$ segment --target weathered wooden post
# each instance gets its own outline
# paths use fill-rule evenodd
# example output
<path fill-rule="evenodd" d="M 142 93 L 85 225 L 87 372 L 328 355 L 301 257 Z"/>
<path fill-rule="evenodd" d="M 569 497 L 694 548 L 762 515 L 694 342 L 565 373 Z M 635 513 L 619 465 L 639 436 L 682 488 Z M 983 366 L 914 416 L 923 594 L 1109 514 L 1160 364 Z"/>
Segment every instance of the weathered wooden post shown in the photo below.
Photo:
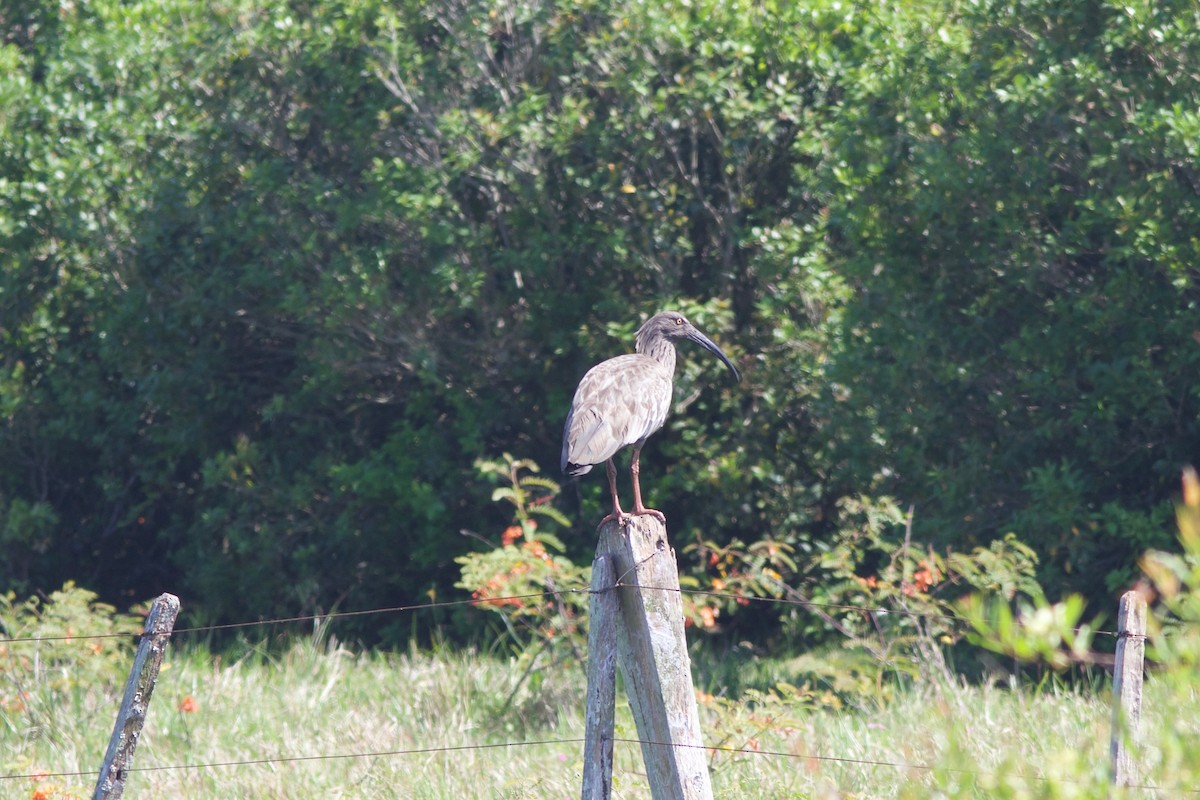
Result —
<path fill-rule="evenodd" d="M 610 557 L 615 571 L 620 614 L 617 636 L 618 658 L 638 733 L 653 800 L 712 800 L 713 795 L 703 745 L 684 629 L 684 620 L 676 557 L 667 541 L 665 524 L 650 515 L 631 517 L 625 525 L 610 521 L 601 528 L 597 555 Z"/>
<path fill-rule="evenodd" d="M 617 632 L 619 610 L 612 556 L 598 554 L 593 563 L 589 615 L 588 673 L 582 800 L 608 800 L 611 796 L 617 655 Z"/>
<path fill-rule="evenodd" d="M 141 639 L 92 800 L 119 800 L 123 793 L 132 759 L 147 713 L 150 700 L 180 606 L 178 597 L 165 593 L 154 601 L 145 623 L 143 635 Z"/>
<path fill-rule="evenodd" d="M 1138 591 L 1128 591 L 1120 599 L 1117 630 L 1117 640 L 1113 678 L 1113 707 L 1110 745 L 1113 783 L 1118 786 L 1129 786 L 1137 783 L 1137 767 L 1129 748 L 1137 742 L 1142 696 L 1147 609 L 1145 600 Z"/>

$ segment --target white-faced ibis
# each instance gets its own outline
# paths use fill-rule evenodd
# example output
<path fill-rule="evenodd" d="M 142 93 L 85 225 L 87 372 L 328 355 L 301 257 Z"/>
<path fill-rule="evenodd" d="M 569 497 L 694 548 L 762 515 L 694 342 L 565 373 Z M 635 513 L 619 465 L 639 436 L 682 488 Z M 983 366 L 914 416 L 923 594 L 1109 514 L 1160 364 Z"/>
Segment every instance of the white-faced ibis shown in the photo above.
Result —
<path fill-rule="evenodd" d="M 698 343 L 721 359 L 737 380 L 741 380 L 738 371 L 721 349 L 678 312 L 663 312 L 651 317 L 635 334 L 635 353 L 610 358 L 591 368 L 579 383 L 565 423 L 561 460 L 561 470 L 570 477 L 585 474 L 595 465 L 605 461 L 613 509 L 601 522 L 624 520 L 627 516 L 620 506 L 616 486 L 615 454 L 622 448 L 632 445 L 631 473 L 634 499 L 633 515 L 650 514 L 664 521 L 663 513 L 644 506 L 639 483 L 641 450 L 646 438 L 663 426 L 671 405 L 677 341 L 685 339 Z"/>

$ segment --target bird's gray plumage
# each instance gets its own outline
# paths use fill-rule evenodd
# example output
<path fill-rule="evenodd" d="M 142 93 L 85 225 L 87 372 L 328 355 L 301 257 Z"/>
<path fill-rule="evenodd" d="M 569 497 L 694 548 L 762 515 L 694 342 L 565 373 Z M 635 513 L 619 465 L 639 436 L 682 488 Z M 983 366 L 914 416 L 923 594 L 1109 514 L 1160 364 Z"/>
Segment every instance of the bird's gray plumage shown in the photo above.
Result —
<path fill-rule="evenodd" d="M 669 366 L 640 354 L 629 354 L 607 360 L 588 372 L 580 382 L 564 431 L 564 444 L 562 452 L 562 468 L 565 473 L 572 476 L 585 474 L 595 465 L 605 462 L 624 447 L 645 439 L 664 424 L 671 403 L 673 362 Z"/>
<path fill-rule="evenodd" d="M 611 460 L 622 447 L 633 446 L 632 472 L 635 502 L 633 513 L 662 515 L 642 505 L 638 479 L 640 450 L 644 441 L 664 424 L 671 405 L 676 354 L 675 342 L 682 339 L 694 341 L 712 352 L 726 364 L 736 380 L 740 378 L 737 370 L 719 347 L 677 312 L 665 312 L 654 316 L 639 329 L 635 338 L 635 353 L 608 359 L 589 370 L 579 383 L 564 427 L 561 467 L 564 473 L 573 476 L 585 474 L 596 464 L 607 463 L 614 510 L 606 519 L 622 517 L 615 486 L 615 468 Z"/>

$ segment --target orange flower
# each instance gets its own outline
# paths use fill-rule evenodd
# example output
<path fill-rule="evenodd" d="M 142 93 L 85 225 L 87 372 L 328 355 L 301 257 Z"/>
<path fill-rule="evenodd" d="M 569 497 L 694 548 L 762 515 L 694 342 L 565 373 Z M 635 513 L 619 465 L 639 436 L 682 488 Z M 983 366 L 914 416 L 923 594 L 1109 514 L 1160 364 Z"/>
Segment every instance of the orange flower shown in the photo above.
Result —
<path fill-rule="evenodd" d="M 513 525 L 505 529 L 502 535 L 502 545 L 507 546 L 512 545 L 516 540 L 522 537 L 523 531 L 520 526 Z"/>
<path fill-rule="evenodd" d="M 178 706 L 179 710 L 183 713 L 194 713 L 198 711 L 198 703 L 195 698 L 190 695 L 188 695 L 181 700 Z"/>
<path fill-rule="evenodd" d="M 925 561 L 920 561 L 922 568 L 916 571 L 913 576 L 913 581 L 919 590 L 923 592 L 927 590 L 939 582 L 941 578 L 939 571 L 934 566 L 930 565 Z"/>
<path fill-rule="evenodd" d="M 702 627 L 707 628 L 712 628 L 716 626 L 716 618 L 718 613 L 717 609 L 710 606 L 700 606 L 697 610 L 701 620 Z"/>
<path fill-rule="evenodd" d="M 498 596 L 492 593 L 499 593 L 504 584 L 494 578 L 487 582 L 484 588 L 471 592 L 476 604 L 485 604 L 499 607 L 510 606 L 521 608 L 525 606 L 524 600 L 517 597 Z"/>
<path fill-rule="evenodd" d="M 551 560 L 544 546 L 541 542 L 531 541 L 524 544 L 524 549 L 536 557 L 544 561 L 549 561 Z"/>
<path fill-rule="evenodd" d="M 31 800 L 51 800 L 51 794 L 44 790 L 38 789 L 33 792 L 31 796 Z"/>

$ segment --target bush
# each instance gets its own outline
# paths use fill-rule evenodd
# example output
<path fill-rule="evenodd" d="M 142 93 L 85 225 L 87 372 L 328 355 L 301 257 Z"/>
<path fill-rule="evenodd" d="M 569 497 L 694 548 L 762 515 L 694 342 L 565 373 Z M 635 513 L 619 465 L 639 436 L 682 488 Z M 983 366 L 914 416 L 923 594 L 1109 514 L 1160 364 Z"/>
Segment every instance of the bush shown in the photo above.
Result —
<path fill-rule="evenodd" d="M 95 708 L 118 703 L 132 662 L 134 635 L 141 632 L 142 625 L 135 615 L 117 613 L 114 607 L 98 601 L 96 594 L 68 583 L 43 600 L 36 597 L 19 600 L 13 591 L 0 596 L 0 682 L 0 708 L 8 719 L 23 718 L 33 733 L 54 735 L 47 722 L 55 716 L 53 710 L 70 698 L 81 694 L 90 698 L 89 707 Z"/>
<path fill-rule="evenodd" d="M 588 365 L 631 347 L 631 333 L 648 313 L 675 305 L 724 345 L 746 376 L 736 388 L 712 381 L 717 365 L 684 355 L 675 415 L 644 453 L 648 492 L 681 542 L 771 544 L 810 571 L 847 526 L 845 499 L 889 496 L 917 507 L 921 538 L 940 552 L 970 552 L 1012 533 L 1038 550 L 1040 579 L 1052 599 L 1077 590 L 1094 602 L 1129 582 L 1140 550 L 1170 545 L 1166 490 L 1176 467 L 1200 445 L 1194 333 L 1197 101 L 1189 66 L 1200 58 L 1200 29 L 1190 4 L 923 1 L 898 5 L 595 2 L 569 7 L 480 0 L 439 4 L 345 0 L 284 4 L 102 1 L 60 8 L 37 2 L 0 12 L 0 216 L 0 507 L 21 524 L 0 534 L 13 548 L 0 580 L 35 591 L 74 577 L 110 599 L 174 590 L 213 621 L 392 605 L 453 588 L 469 539 L 452 534 L 505 525 L 476 482 L 479 455 L 507 451 L 552 464 L 571 390 Z M 603 482 L 584 480 L 562 498 L 568 513 L 599 507 Z M 565 558 L 584 558 L 590 536 L 562 536 Z"/>

